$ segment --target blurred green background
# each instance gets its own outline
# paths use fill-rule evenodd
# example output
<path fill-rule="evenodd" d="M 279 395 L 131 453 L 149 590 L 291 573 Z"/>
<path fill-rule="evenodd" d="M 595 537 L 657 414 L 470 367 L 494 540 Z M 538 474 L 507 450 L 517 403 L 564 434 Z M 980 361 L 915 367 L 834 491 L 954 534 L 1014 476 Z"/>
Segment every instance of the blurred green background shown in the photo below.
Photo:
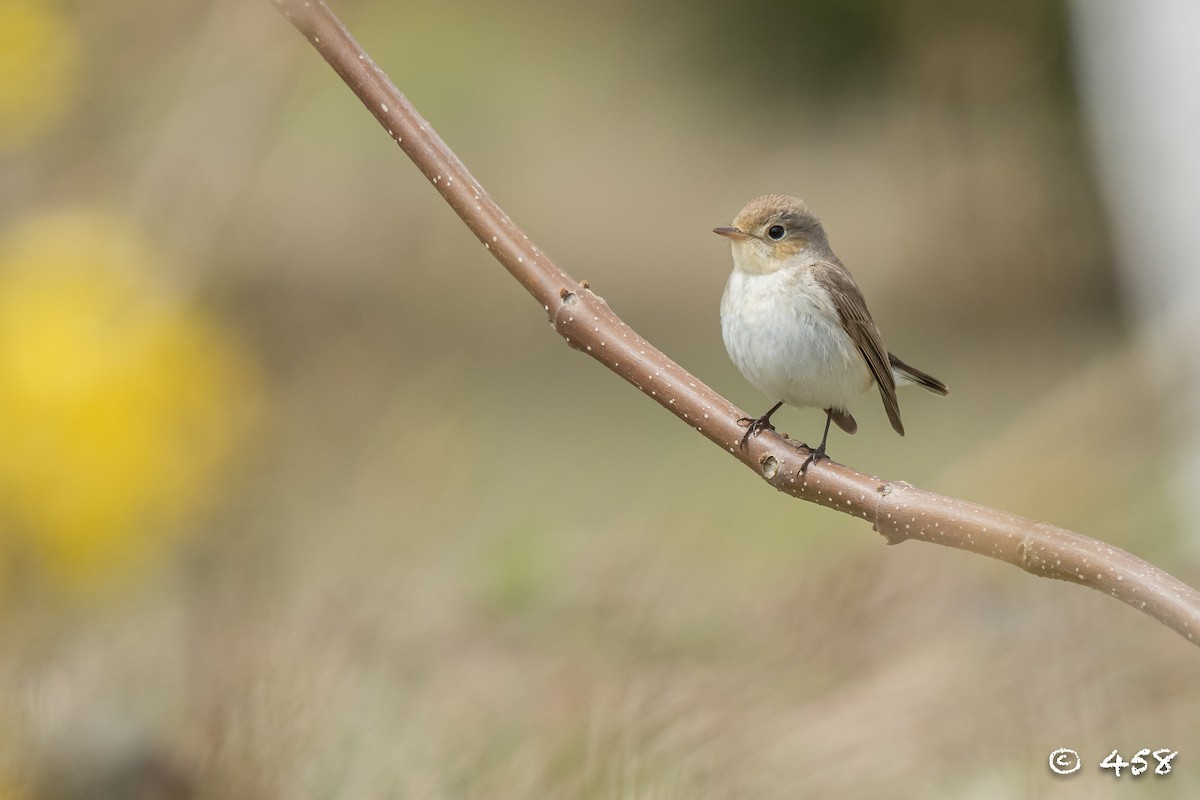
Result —
<path fill-rule="evenodd" d="M 1169 747 L 1182 751 L 1170 778 L 1140 777 L 1137 793 L 1192 798 L 1200 784 L 1200 653 L 1178 635 L 1114 600 L 984 559 L 917 543 L 887 549 L 864 523 L 786 498 L 560 339 L 318 56 L 266 1 L 74 3 L 0 0 L 0 799 L 131 797 L 723 798 L 1109 796 L 1131 783 L 1095 767 L 1111 750 Z M 1189 509 L 1173 492 L 1178 394 L 1141 366 L 1143 332 L 1119 275 L 1073 71 L 1069 14 L 1059 3 L 912 1 L 500 4 L 471 0 L 417 5 L 365 0 L 333 4 L 353 33 L 526 232 L 653 343 L 751 413 L 769 406 L 726 359 L 716 310 L 730 263 L 728 244 L 709 233 L 758 193 L 804 196 L 862 286 L 891 350 L 950 384 L 952 396 L 902 395 L 908 437 L 895 437 L 873 396 L 860 402 L 858 436 L 833 433 L 832 455 L 856 468 L 1076 529 L 1131 550 L 1195 585 L 1200 579 Z M 819 433 L 821 413 L 785 409 L 775 422 L 801 440 Z M 1046 756 L 1059 746 L 1079 750 L 1086 767 L 1068 780 L 1049 773 Z"/>

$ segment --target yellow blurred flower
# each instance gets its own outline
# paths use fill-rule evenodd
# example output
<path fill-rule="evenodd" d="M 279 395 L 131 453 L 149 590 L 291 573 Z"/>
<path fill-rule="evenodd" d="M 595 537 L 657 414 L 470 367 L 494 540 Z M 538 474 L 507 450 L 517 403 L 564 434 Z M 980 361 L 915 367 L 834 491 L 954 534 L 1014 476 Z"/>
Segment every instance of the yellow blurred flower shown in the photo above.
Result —
<path fill-rule="evenodd" d="M 233 340 L 154 281 L 163 261 L 133 228 L 107 215 L 61 212 L 28 220 L 0 242 L 0 538 L 0 547 L 19 548 L 59 582 L 75 587 L 122 575 L 158 552 L 171 519 L 187 514 L 203 498 L 220 463 L 234 445 L 252 407 L 257 372 Z"/>
<path fill-rule="evenodd" d="M 79 44 L 74 27 L 65 16 L 45 2 L 37 0 L 0 0 L 0 153 L 20 147 L 59 122 L 69 110 L 78 93 L 80 76 Z"/>

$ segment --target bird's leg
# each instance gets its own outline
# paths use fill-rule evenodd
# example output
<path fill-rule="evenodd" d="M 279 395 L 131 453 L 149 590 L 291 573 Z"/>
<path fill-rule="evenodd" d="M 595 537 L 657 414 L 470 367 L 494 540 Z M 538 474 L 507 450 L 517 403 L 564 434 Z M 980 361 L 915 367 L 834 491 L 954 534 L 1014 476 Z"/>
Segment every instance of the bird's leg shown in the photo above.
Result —
<path fill-rule="evenodd" d="M 801 466 L 800 472 L 804 473 L 810 464 L 821 459 L 829 459 L 825 451 L 827 439 L 832 419 L 832 409 L 826 409 L 827 419 L 820 444 L 815 448 L 810 450 L 809 454 Z"/>
<path fill-rule="evenodd" d="M 782 406 L 784 401 L 781 400 L 774 405 L 762 416 L 756 419 L 747 417 L 739 418 L 738 425 L 745 423 L 747 425 L 747 429 L 741 441 L 741 449 L 745 449 L 749 439 L 752 435 L 756 437 L 760 431 L 764 429 L 774 431 L 774 427 L 770 422 L 770 417 Z"/>

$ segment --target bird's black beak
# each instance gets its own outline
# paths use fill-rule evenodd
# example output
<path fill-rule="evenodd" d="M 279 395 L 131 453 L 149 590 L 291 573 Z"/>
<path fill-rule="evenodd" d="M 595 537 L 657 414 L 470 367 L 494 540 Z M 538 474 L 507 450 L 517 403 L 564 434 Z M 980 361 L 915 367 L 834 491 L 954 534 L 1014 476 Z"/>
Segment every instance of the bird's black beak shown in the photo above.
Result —
<path fill-rule="evenodd" d="M 748 234 L 735 227 L 718 227 L 713 229 L 713 232 L 717 234 L 734 240 L 738 240 L 748 238 Z"/>

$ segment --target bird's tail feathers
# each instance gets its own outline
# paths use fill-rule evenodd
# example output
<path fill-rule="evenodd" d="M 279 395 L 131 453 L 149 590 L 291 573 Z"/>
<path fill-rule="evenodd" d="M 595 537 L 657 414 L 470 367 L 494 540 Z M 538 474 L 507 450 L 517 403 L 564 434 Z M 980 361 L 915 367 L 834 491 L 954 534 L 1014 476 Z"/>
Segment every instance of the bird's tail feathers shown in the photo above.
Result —
<path fill-rule="evenodd" d="M 945 396 L 949 394 L 949 389 L 944 383 L 930 375 L 908 365 L 893 354 L 889 353 L 888 355 L 891 368 L 898 384 L 907 383 L 916 385 L 938 395 Z"/>
<path fill-rule="evenodd" d="M 849 434 L 855 434 L 858 428 L 855 418 L 847 411 L 843 409 L 831 408 L 826 409 L 833 421 L 844 431 Z"/>

